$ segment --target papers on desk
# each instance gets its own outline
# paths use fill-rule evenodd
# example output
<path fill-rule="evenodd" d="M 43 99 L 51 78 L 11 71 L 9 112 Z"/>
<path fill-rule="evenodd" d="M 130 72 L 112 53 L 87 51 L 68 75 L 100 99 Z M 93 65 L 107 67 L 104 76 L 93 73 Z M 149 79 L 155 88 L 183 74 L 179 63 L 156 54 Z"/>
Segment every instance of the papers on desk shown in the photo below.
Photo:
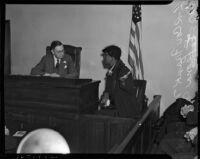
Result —
<path fill-rule="evenodd" d="M 23 137 L 26 133 L 26 131 L 18 131 L 14 134 L 12 135 L 15 137 Z"/>

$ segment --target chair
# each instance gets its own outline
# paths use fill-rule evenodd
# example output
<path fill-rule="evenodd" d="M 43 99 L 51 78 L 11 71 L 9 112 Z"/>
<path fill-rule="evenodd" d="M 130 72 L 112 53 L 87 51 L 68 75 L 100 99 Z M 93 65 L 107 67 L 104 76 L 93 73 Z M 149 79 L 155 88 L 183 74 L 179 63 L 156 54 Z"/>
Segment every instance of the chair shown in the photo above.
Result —
<path fill-rule="evenodd" d="M 135 119 L 140 118 L 144 113 L 147 109 L 148 108 L 147 105 L 147 99 L 145 95 L 146 85 L 146 80 L 133 80 L 132 82 L 132 86 L 131 86 L 134 91 L 133 96 L 134 100 L 135 99 L 137 100 L 132 104 L 134 104 L 133 107 L 138 107 L 139 109 L 138 115 L 133 117 Z M 117 116 L 117 113 L 115 109 L 104 109 L 100 111 L 97 111 L 94 113 L 98 114 L 112 116 Z"/>
<path fill-rule="evenodd" d="M 80 47 L 78 47 L 70 45 L 64 45 L 64 47 L 65 53 L 70 55 L 74 63 L 76 69 L 78 73 L 78 79 L 80 75 L 80 68 L 81 56 L 81 52 L 82 48 Z M 46 54 L 51 53 L 50 48 L 50 46 L 47 46 L 46 49 L 46 53 L 48 53 Z"/>
<path fill-rule="evenodd" d="M 139 108 L 140 108 L 141 116 L 147 109 L 147 99 L 145 95 L 146 85 L 146 80 L 133 80 L 133 85 L 136 90 L 136 91 L 135 93 L 137 102 L 135 103 L 137 103 Z"/>

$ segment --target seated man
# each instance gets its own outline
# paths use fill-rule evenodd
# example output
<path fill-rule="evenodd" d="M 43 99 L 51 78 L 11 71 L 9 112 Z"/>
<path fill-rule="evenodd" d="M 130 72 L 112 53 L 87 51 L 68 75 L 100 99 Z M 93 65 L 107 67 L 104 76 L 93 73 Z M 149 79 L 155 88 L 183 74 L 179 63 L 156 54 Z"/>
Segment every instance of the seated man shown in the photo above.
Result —
<path fill-rule="evenodd" d="M 106 75 L 106 81 L 105 91 L 104 91 L 100 101 L 100 110 L 102 106 L 106 108 L 104 109 L 109 109 L 109 107 L 113 108 L 116 110 L 114 116 L 130 118 L 138 117 L 140 114 L 139 109 L 136 104 L 133 103 L 136 101 L 132 84 L 132 77 L 130 71 L 125 65 L 120 58 L 121 56 L 121 50 L 118 46 L 113 45 L 109 46 L 108 46 L 101 51 L 103 51 L 102 55 L 103 59 L 102 61 L 104 68 L 108 69 L 108 71 Z"/>
<path fill-rule="evenodd" d="M 72 59 L 69 55 L 64 53 L 64 48 L 63 44 L 59 41 L 53 41 L 51 44 L 50 48 L 51 50 L 51 54 L 48 54 L 42 57 L 41 61 L 31 70 L 31 75 L 47 76 L 54 77 L 74 78 L 77 78 L 78 74 L 73 63 Z"/>

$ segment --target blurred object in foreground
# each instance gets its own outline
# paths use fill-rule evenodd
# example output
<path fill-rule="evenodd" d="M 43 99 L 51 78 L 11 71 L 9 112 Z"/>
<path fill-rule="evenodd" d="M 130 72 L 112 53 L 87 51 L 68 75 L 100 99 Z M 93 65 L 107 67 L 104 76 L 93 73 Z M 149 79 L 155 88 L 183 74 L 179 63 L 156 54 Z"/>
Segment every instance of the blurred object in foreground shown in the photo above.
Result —
<path fill-rule="evenodd" d="M 45 128 L 41 128 L 33 131 L 27 134 L 22 140 L 19 145 L 17 149 L 17 153 L 58 153 L 65 154 L 70 153 L 70 150 L 68 145 L 64 137 L 59 133 L 54 130 Z"/>

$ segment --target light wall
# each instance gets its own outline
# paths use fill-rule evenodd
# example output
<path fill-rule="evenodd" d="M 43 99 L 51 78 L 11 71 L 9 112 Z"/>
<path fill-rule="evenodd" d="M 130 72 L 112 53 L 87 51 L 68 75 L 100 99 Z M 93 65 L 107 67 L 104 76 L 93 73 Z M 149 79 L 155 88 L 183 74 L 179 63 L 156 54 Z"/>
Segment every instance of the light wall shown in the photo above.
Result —
<path fill-rule="evenodd" d="M 80 78 L 91 78 L 95 80 L 101 80 L 99 91 L 100 95 L 104 88 L 104 79 L 106 71 L 105 69 L 104 71 L 101 63 L 101 50 L 106 46 L 112 44 L 118 45 L 122 50 L 122 59 L 128 67 L 127 57 L 128 55 L 128 48 L 131 14 L 132 7 L 129 5 L 6 5 L 6 19 L 10 20 L 11 26 L 11 74 L 22 74 L 26 75 L 30 73 L 31 68 L 38 63 L 41 58 L 45 53 L 45 47 L 50 44 L 52 40 L 59 40 L 66 44 L 69 44 L 82 47 L 81 62 L 81 67 Z M 176 67 L 172 56 L 170 56 L 170 51 L 174 46 L 172 39 L 174 38 L 172 34 L 172 24 L 175 18 L 170 9 L 170 6 L 155 6 L 142 6 L 142 51 L 144 67 L 145 80 L 147 80 L 147 85 L 146 94 L 151 102 L 153 95 L 158 94 L 162 94 L 161 113 L 170 104 L 174 101 L 172 85 L 176 77 Z M 191 96 L 194 94 L 195 88 L 190 89 Z"/>

